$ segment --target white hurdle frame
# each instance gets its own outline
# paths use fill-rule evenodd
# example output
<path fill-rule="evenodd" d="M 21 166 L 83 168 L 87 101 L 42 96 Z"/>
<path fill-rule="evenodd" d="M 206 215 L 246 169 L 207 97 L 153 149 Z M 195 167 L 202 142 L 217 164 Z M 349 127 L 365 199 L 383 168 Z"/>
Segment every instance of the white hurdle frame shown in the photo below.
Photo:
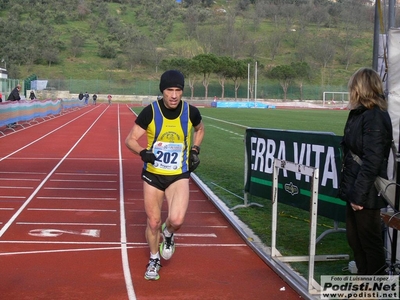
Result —
<path fill-rule="evenodd" d="M 318 194 L 319 178 L 319 169 L 275 158 L 274 160 L 272 194 L 272 224 L 271 247 L 271 258 L 278 260 L 280 262 L 290 262 L 309 261 L 308 282 L 308 293 L 313 294 L 320 293 L 321 287 L 314 279 L 314 269 L 315 261 L 328 261 L 345 259 L 349 259 L 349 255 L 315 255 L 316 251 L 317 227 Z M 293 172 L 298 173 L 308 176 L 312 179 L 311 184 L 310 213 L 310 226 L 309 249 L 309 256 L 282 256 L 279 252 L 276 247 L 277 220 L 278 212 L 278 177 L 280 168 Z"/>

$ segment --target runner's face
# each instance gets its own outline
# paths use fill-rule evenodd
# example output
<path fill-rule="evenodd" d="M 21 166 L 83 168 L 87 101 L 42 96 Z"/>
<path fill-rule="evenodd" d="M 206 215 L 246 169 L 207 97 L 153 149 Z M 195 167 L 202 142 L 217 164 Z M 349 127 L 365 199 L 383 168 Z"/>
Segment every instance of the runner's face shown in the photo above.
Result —
<path fill-rule="evenodd" d="M 175 109 L 179 104 L 179 103 L 181 100 L 183 92 L 183 90 L 179 88 L 175 87 L 170 87 L 172 88 L 168 88 L 163 91 L 163 101 L 165 106 L 169 109 Z"/>

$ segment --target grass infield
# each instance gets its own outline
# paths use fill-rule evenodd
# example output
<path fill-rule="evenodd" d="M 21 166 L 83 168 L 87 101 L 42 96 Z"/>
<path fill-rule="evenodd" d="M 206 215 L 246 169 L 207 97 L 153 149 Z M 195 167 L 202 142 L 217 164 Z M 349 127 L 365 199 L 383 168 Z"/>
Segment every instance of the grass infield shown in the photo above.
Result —
<path fill-rule="evenodd" d="M 243 203 L 244 173 L 244 139 L 246 128 L 250 127 L 257 128 L 332 132 L 338 135 L 342 135 L 348 112 L 347 110 L 276 109 L 247 109 L 225 108 L 200 108 L 205 126 L 206 134 L 201 147 L 201 163 L 196 173 L 207 186 L 230 208 Z M 309 212 L 283 204 L 278 204 L 277 248 L 284 255 L 308 255 L 309 235 Z M 235 209 L 234 213 L 251 228 L 254 232 L 267 246 L 271 246 L 271 216 L 272 206 L 270 200 L 256 197 L 249 195 L 249 202 L 256 202 L 264 205 L 264 207 L 253 206 Z M 352 261 L 352 252 L 349 247 L 344 233 L 335 233 L 326 235 L 316 246 L 316 254 L 349 254 Z M 319 283 L 321 275 L 345 275 L 350 273 L 341 269 L 348 266 L 348 261 L 336 261 L 332 262 L 316 262 L 314 277 Z M 318 216 L 317 236 L 329 229 L 333 228 L 333 220 Z M 308 279 L 308 262 L 291 263 L 291 267 Z M 134 108 L 134 112 L 138 112 L 143 108 Z M 341 229 L 345 227 L 344 223 L 340 225 Z"/>

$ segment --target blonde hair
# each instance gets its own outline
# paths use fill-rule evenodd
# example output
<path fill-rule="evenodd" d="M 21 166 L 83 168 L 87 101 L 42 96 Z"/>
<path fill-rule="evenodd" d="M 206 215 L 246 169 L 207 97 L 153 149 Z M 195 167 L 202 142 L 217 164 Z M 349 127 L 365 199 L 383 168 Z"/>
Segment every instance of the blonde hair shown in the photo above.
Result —
<path fill-rule="evenodd" d="M 365 106 L 367 109 L 371 109 L 375 106 L 377 106 L 382 110 L 387 110 L 388 106 L 387 102 L 384 97 L 383 86 L 382 80 L 376 71 L 370 68 L 361 68 L 355 72 L 350 79 L 348 84 L 349 94 L 349 105 L 351 109 L 353 109 L 361 105 Z"/>

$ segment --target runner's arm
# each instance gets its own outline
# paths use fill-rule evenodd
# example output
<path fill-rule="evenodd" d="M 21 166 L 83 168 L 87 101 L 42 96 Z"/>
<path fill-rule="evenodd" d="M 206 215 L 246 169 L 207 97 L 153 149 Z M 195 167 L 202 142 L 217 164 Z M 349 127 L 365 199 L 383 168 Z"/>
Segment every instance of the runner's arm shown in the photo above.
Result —
<path fill-rule="evenodd" d="M 193 142 L 193 146 L 195 145 L 200 147 L 201 144 L 204 137 L 204 125 L 202 121 L 198 124 L 198 125 L 194 127 Z"/>
<path fill-rule="evenodd" d="M 125 144 L 129 150 L 135 154 L 139 154 L 145 148 L 139 144 L 138 140 L 147 132 L 137 124 L 134 124 L 134 125 L 130 132 L 126 138 L 125 140 Z"/>

